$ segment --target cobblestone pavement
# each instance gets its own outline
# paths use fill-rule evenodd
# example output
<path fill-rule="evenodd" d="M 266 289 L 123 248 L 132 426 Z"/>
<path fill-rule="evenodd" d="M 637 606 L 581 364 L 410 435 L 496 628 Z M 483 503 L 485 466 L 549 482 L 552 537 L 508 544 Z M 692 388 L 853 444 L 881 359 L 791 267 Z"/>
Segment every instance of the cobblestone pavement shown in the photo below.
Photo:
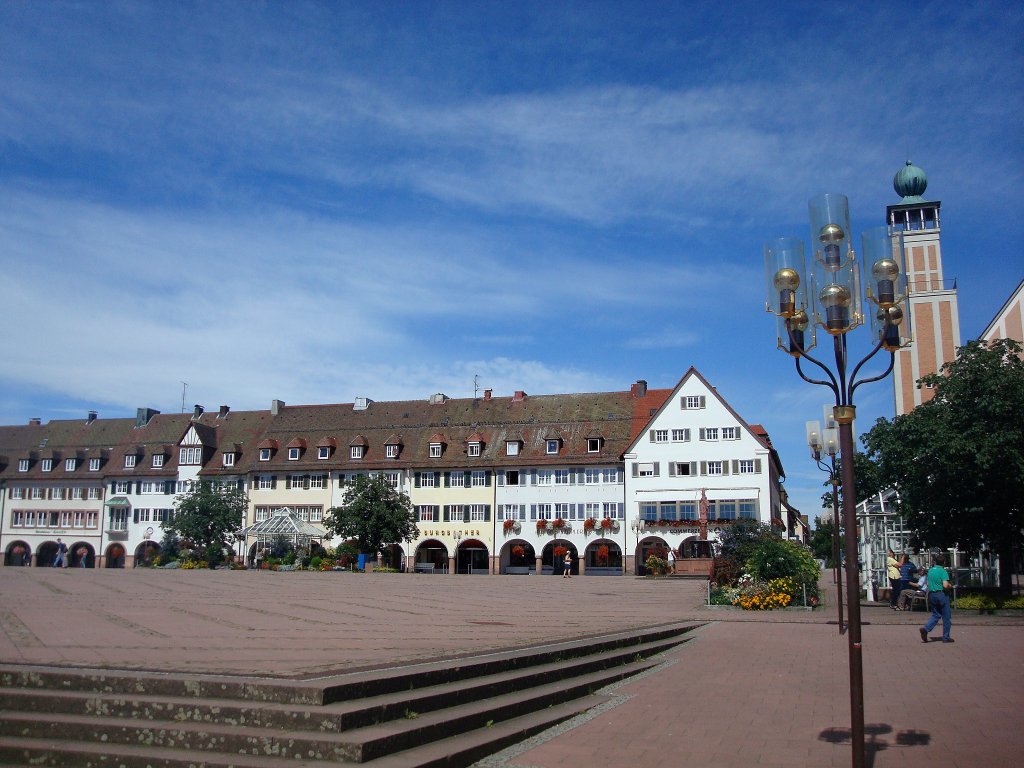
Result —
<path fill-rule="evenodd" d="M 834 609 L 756 613 L 704 608 L 702 582 L 605 577 L 562 578 L 321 573 L 79 570 L 0 568 L 0 662 L 244 674 L 305 676 L 476 653 L 679 621 L 704 622 L 691 642 L 664 655 L 665 663 L 654 671 L 616 686 L 617 702 L 485 761 L 484 765 L 511 768 L 617 768 L 636 765 L 739 766 L 850 766 L 847 637 L 839 635 Z M 998 766 L 1019 764 L 1024 745 L 1019 719 L 1024 699 L 1024 618 L 955 614 L 952 644 L 922 643 L 918 632 L 926 614 L 896 613 L 883 606 L 862 607 L 868 766 Z"/>

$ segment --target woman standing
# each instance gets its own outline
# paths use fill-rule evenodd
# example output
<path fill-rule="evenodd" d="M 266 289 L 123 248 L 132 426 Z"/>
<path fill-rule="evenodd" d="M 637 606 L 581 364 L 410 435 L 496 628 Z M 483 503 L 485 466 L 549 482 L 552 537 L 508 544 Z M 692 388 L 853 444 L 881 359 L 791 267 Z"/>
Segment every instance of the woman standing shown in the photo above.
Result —
<path fill-rule="evenodd" d="M 887 575 L 890 585 L 890 607 L 895 610 L 899 594 L 899 590 L 900 572 L 899 563 L 892 548 L 888 548 L 886 561 Z"/>

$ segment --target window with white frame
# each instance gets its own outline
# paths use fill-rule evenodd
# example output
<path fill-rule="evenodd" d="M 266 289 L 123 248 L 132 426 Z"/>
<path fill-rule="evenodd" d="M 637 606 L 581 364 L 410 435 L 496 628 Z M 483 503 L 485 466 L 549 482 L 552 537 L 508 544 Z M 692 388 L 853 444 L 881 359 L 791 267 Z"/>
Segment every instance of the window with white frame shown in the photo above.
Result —
<path fill-rule="evenodd" d="M 554 512 L 555 518 L 560 518 L 564 520 L 570 520 L 575 519 L 575 505 L 571 505 L 567 503 L 556 503 L 554 506 Z"/>
<path fill-rule="evenodd" d="M 128 508 L 115 508 L 110 510 L 110 519 L 109 530 L 114 531 L 126 531 L 128 524 Z"/>
<path fill-rule="evenodd" d="M 300 457 L 300 447 L 290 447 L 288 450 L 288 461 L 297 461 Z"/>
<path fill-rule="evenodd" d="M 600 452 L 601 449 L 602 439 L 598 437 L 592 437 L 587 439 L 587 449 L 589 453 L 595 453 Z"/>
<path fill-rule="evenodd" d="M 309 522 L 317 523 L 322 522 L 323 518 L 323 507 L 319 506 L 314 507 L 309 507 Z"/>
<path fill-rule="evenodd" d="M 516 521 L 523 519 L 523 514 L 520 505 L 515 504 L 499 505 L 499 513 L 502 519 Z"/>
<path fill-rule="evenodd" d="M 687 429 L 675 429 L 671 430 L 671 440 L 674 442 L 684 442 L 690 440 L 690 429 L 686 428 Z"/>
<path fill-rule="evenodd" d="M 53 462 L 52 458 L 42 459 L 40 468 L 42 472 L 52 472 Z"/>
<path fill-rule="evenodd" d="M 517 470 L 507 470 L 504 474 L 504 479 L 505 485 L 512 486 L 518 486 L 520 483 L 520 472 Z"/>
<path fill-rule="evenodd" d="M 622 505 L 616 502 L 604 502 L 603 505 L 604 513 L 605 517 L 612 519 L 624 519 L 624 510 Z"/>
<path fill-rule="evenodd" d="M 655 443 L 668 442 L 669 438 L 669 430 L 665 429 L 655 429 L 650 431 L 650 440 Z"/>
<path fill-rule="evenodd" d="M 292 489 L 301 489 L 310 487 L 306 483 L 306 476 L 299 474 L 288 475 L 289 484 Z"/>
<path fill-rule="evenodd" d="M 552 505 L 545 503 L 536 505 L 536 519 L 541 520 L 548 520 L 552 519 Z"/>
<path fill-rule="evenodd" d="M 515 456 L 519 454 L 520 446 L 519 441 L 515 440 L 506 441 L 506 455 L 511 456 Z"/>
<path fill-rule="evenodd" d="M 755 460 L 750 459 L 738 460 L 738 466 L 739 474 L 752 474 L 756 472 L 755 466 Z"/>
<path fill-rule="evenodd" d="M 350 459 L 362 459 L 364 454 L 364 446 L 350 446 Z"/>
<path fill-rule="evenodd" d="M 30 464 L 30 459 L 20 459 L 18 465 L 18 472 L 28 472 Z"/>
<path fill-rule="evenodd" d="M 193 466 L 201 464 L 202 454 L 202 448 L 198 446 L 192 447 L 181 447 L 179 453 L 179 465 L 191 465 Z"/>
<path fill-rule="evenodd" d="M 44 489 L 40 487 L 33 487 L 31 490 L 31 499 L 36 500 L 40 500 L 44 498 Z"/>
<path fill-rule="evenodd" d="M 421 474 L 420 479 L 420 486 L 425 488 L 430 487 L 436 487 L 436 475 L 432 472 L 426 472 Z"/>
<path fill-rule="evenodd" d="M 554 484 L 559 485 L 566 485 L 570 484 L 570 470 L 566 469 L 553 470 L 554 480 Z"/>
<path fill-rule="evenodd" d="M 271 452 L 272 452 L 270 448 L 259 448 L 259 461 L 269 461 L 271 458 Z"/>
<path fill-rule="evenodd" d="M 90 458 L 88 466 L 89 471 L 99 471 L 101 466 L 101 458 Z"/>
<path fill-rule="evenodd" d="M 64 497 L 66 491 L 62 488 L 52 488 L 50 494 L 50 498 L 53 500 L 62 500 Z"/>
<path fill-rule="evenodd" d="M 73 515 L 73 527 L 78 528 L 84 527 L 84 521 L 85 516 L 83 511 L 75 511 Z"/>
<path fill-rule="evenodd" d="M 429 443 L 429 458 L 440 458 L 442 455 L 442 443 Z"/>
<path fill-rule="evenodd" d="M 330 456 L 330 446 L 320 446 L 318 449 L 318 460 L 327 460 Z"/>
<path fill-rule="evenodd" d="M 417 505 L 416 508 L 417 518 L 419 522 L 433 522 L 435 519 L 435 515 L 439 509 L 437 505 Z"/>
<path fill-rule="evenodd" d="M 740 501 L 738 504 L 738 509 L 739 517 L 745 519 L 756 519 L 757 515 L 757 505 L 756 501 Z"/>
<path fill-rule="evenodd" d="M 258 522 L 266 521 L 270 517 L 271 511 L 270 507 L 265 507 L 257 506 L 255 509 L 255 521 Z"/>
<path fill-rule="evenodd" d="M 689 476 L 692 474 L 696 474 L 693 463 L 689 462 L 673 462 L 674 470 L 674 474 L 677 476 Z"/>
<path fill-rule="evenodd" d="M 602 474 L 602 470 L 598 468 L 586 468 L 584 472 L 584 483 L 589 485 L 601 483 Z"/>
<path fill-rule="evenodd" d="M 114 488 L 114 492 L 118 494 L 125 494 L 130 493 L 131 481 L 126 480 L 116 481 Z"/>
<path fill-rule="evenodd" d="M 153 521 L 163 523 L 171 519 L 173 510 L 167 508 L 153 509 Z"/>
<path fill-rule="evenodd" d="M 655 475 L 653 463 L 639 463 L 637 466 L 637 475 L 640 477 L 652 477 Z"/>
<path fill-rule="evenodd" d="M 717 519 L 728 520 L 735 520 L 737 515 L 737 503 L 734 501 L 719 501 L 717 504 L 716 517 Z"/>
<path fill-rule="evenodd" d="M 162 453 L 157 453 L 152 455 L 152 467 L 156 468 L 160 468 L 164 466 L 165 460 L 165 455 Z"/>
<path fill-rule="evenodd" d="M 450 473 L 448 481 L 449 487 L 459 487 L 457 488 L 465 487 L 466 483 L 465 473 L 460 471 L 455 471 Z"/>
<path fill-rule="evenodd" d="M 12 487 L 10 490 L 10 499 L 24 499 L 24 489 L 20 487 Z"/>
<path fill-rule="evenodd" d="M 719 430 L 717 427 L 701 428 L 701 439 L 708 441 L 717 441 L 719 438 Z"/>
<path fill-rule="evenodd" d="M 484 487 L 489 485 L 488 480 L 488 475 L 486 470 L 473 470 L 471 476 L 471 483 L 472 487 Z"/>
<path fill-rule="evenodd" d="M 721 431 L 722 440 L 736 440 L 740 438 L 740 431 L 739 427 L 723 427 Z"/>
<path fill-rule="evenodd" d="M 401 485 L 402 475 L 400 472 L 386 472 L 384 475 L 387 482 L 396 489 L 400 489 Z"/>
<path fill-rule="evenodd" d="M 274 486 L 274 475 L 259 475 L 257 478 L 257 486 L 259 490 L 271 490 Z"/>
<path fill-rule="evenodd" d="M 24 523 L 26 527 L 36 527 L 36 511 L 32 510 L 27 510 L 24 514 Z M 46 524 L 41 519 L 40 524 Z"/>
<path fill-rule="evenodd" d="M 124 457 L 124 468 L 134 468 L 136 465 L 137 456 L 134 454 L 126 454 Z"/>
<path fill-rule="evenodd" d="M 142 481 L 140 485 L 140 494 L 164 494 L 164 481 Z"/>
<path fill-rule="evenodd" d="M 233 467 L 235 463 L 235 454 L 232 452 L 224 452 L 222 455 L 222 466 L 227 467 Z"/>
<path fill-rule="evenodd" d="M 80 500 L 84 499 L 84 489 L 81 487 L 75 487 L 71 489 L 71 494 L 70 498 L 73 500 Z"/>
<path fill-rule="evenodd" d="M 11 519 L 11 523 L 12 527 L 24 527 L 24 519 L 25 515 L 23 511 L 17 510 L 12 512 Z"/>
<path fill-rule="evenodd" d="M 148 508 L 140 508 L 136 510 L 138 515 L 138 522 L 149 522 L 151 518 L 151 510 Z"/>
<path fill-rule="evenodd" d="M 601 503 L 593 502 L 589 502 L 585 504 L 585 517 L 591 519 L 598 519 L 601 517 L 602 507 Z"/>
<path fill-rule="evenodd" d="M 77 458 L 69 458 L 65 460 L 65 472 L 71 472 L 75 471 L 77 464 Z"/>
<path fill-rule="evenodd" d="M 706 403 L 705 396 L 685 396 L 680 399 L 682 409 L 700 409 L 704 408 Z"/>
<path fill-rule="evenodd" d="M 602 474 L 603 482 L 607 484 L 618 484 L 622 482 L 620 469 L 616 467 L 606 468 L 602 470 Z"/>
<path fill-rule="evenodd" d="M 98 487 L 90 487 L 88 489 L 87 496 L 88 500 L 97 500 L 101 498 L 101 489 Z"/>
<path fill-rule="evenodd" d="M 547 439 L 545 443 L 546 447 L 546 454 L 555 454 L 559 453 L 560 444 L 560 440 L 556 439 Z"/>
<path fill-rule="evenodd" d="M 98 513 L 94 511 L 88 511 L 86 514 L 86 528 L 94 529 L 98 527 Z"/>
<path fill-rule="evenodd" d="M 319 475 L 312 475 L 310 478 L 310 488 L 317 489 L 321 489 L 326 487 L 326 476 L 321 474 Z"/>
<path fill-rule="evenodd" d="M 476 441 L 472 442 L 469 442 L 467 448 L 467 455 L 471 457 L 477 457 L 481 455 L 481 443 Z"/>
<path fill-rule="evenodd" d="M 679 518 L 682 520 L 696 520 L 698 516 L 697 502 L 693 501 L 682 501 L 678 503 L 679 511 Z"/>
<path fill-rule="evenodd" d="M 536 475 L 537 485 L 552 485 L 553 481 L 553 473 L 549 470 L 538 470 Z"/>
<path fill-rule="evenodd" d="M 658 510 L 658 504 L 655 502 L 642 502 L 640 505 L 640 518 L 647 521 L 653 521 L 657 520 Z"/>
<path fill-rule="evenodd" d="M 471 522 L 483 522 L 489 520 L 488 509 L 488 505 L 480 504 L 471 504 L 469 512 L 469 518 Z"/>
<path fill-rule="evenodd" d="M 385 446 L 385 454 L 387 458 L 391 458 L 393 459 L 398 458 L 399 454 L 399 445 L 395 444 L 389 444 Z"/>
<path fill-rule="evenodd" d="M 707 461 L 707 475 L 723 475 L 723 461 Z"/>

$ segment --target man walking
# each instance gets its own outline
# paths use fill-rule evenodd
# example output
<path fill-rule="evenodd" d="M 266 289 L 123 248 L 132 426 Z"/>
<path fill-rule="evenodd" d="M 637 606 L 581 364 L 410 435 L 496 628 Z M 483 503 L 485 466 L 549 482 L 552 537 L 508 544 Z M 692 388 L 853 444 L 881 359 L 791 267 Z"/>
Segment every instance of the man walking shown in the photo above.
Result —
<path fill-rule="evenodd" d="M 928 634 L 937 624 L 941 617 L 943 627 L 942 642 L 947 643 L 955 642 L 950 636 L 951 624 L 951 609 L 949 599 L 944 590 L 950 588 L 949 574 L 945 567 L 946 561 L 944 556 L 940 554 L 935 557 L 934 565 L 927 571 L 928 604 L 931 609 L 931 615 L 923 628 L 919 630 L 923 642 L 929 642 Z"/>
<path fill-rule="evenodd" d="M 54 567 L 64 567 L 67 553 L 67 547 L 59 537 L 57 540 L 57 551 L 53 566 Z"/>

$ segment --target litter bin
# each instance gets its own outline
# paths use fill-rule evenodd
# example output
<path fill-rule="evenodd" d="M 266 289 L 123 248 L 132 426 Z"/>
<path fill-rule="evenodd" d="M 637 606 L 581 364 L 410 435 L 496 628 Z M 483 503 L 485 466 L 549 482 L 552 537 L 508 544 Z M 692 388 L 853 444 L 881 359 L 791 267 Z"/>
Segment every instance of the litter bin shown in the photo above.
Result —
<path fill-rule="evenodd" d="M 365 570 L 365 565 L 369 556 L 369 555 L 363 553 L 359 553 L 357 559 L 357 566 L 358 570 Z"/>

